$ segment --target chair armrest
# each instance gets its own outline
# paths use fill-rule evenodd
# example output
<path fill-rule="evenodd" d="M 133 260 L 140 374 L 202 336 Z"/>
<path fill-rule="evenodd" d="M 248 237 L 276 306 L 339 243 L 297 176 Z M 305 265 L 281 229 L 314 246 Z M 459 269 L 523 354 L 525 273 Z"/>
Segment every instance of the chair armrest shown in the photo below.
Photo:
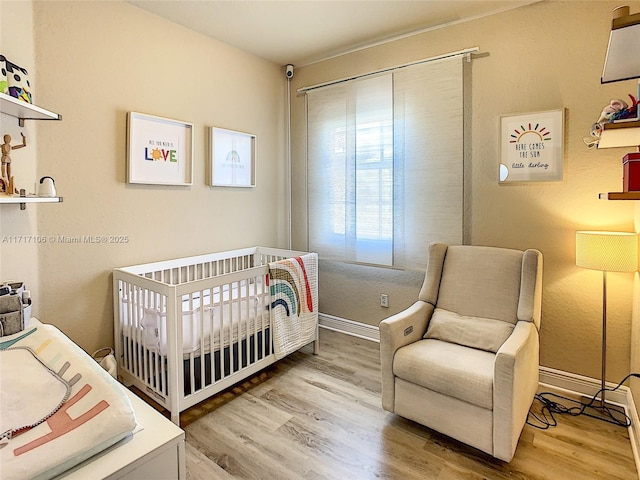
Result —
<path fill-rule="evenodd" d="M 493 414 L 494 422 L 494 457 L 509 462 L 513 457 L 517 443 L 538 387 L 539 377 L 539 339 L 536 327 L 532 322 L 524 321 L 518 321 L 511 335 L 497 352 L 494 370 Z"/>
<path fill-rule="evenodd" d="M 429 321 L 434 310 L 434 306 L 424 301 L 417 301 L 410 307 L 382 321 L 379 326 L 380 334 L 380 353 L 382 384 L 382 403 L 383 409 L 394 412 L 395 384 L 393 372 L 393 360 L 396 351 L 400 348 L 421 339 L 425 332 Z"/>

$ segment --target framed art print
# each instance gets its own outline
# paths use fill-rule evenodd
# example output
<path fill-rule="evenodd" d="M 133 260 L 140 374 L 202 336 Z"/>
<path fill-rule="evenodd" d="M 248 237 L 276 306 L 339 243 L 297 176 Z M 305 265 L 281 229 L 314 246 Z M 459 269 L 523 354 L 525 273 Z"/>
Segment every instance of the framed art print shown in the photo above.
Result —
<path fill-rule="evenodd" d="M 256 183 L 255 165 L 256 143 L 256 135 L 220 128 L 210 127 L 210 186 L 244 187 L 255 187 Z"/>
<path fill-rule="evenodd" d="M 499 183 L 516 182 L 549 181 L 561 181 L 563 176 L 564 109 L 516 115 L 505 115 L 500 117 L 500 152 Z"/>
<path fill-rule="evenodd" d="M 127 182 L 138 184 L 182 185 L 191 185 L 193 181 L 193 124 L 171 119 L 133 112 L 128 112 L 127 157 Z"/>

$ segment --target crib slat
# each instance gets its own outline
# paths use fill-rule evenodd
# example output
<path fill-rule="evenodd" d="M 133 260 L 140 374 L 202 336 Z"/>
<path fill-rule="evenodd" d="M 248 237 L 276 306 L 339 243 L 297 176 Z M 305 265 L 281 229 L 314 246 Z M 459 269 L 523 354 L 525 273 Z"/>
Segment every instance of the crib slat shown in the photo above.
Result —
<path fill-rule="evenodd" d="M 222 287 L 220 287 L 220 305 L 219 309 L 220 315 L 220 356 L 221 374 L 220 378 L 223 379 L 225 378 L 226 364 L 226 360 L 224 352 L 225 350 L 225 343 L 226 321 L 226 315 L 224 305 L 224 292 L 222 291 Z"/>

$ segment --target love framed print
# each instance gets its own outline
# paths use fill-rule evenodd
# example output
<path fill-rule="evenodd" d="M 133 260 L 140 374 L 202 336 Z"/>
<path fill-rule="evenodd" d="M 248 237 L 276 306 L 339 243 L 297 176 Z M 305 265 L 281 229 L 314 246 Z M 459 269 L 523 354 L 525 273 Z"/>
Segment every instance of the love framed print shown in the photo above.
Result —
<path fill-rule="evenodd" d="M 210 186 L 241 187 L 255 187 L 256 183 L 255 165 L 256 145 L 256 135 L 214 127 L 210 127 Z"/>
<path fill-rule="evenodd" d="M 193 184 L 193 124 L 171 119 L 133 112 L 128 112 L 127 146 L 127 182 L 138 184 L 189 185 Z"/>
<path fill-rule="evenodd" d="M 505 115 L 500 117 L 500 150 L 499 183 L 518 182 L 530 182 L 561 181 L 563 177 L 564 109 L 516 115 Z"/>

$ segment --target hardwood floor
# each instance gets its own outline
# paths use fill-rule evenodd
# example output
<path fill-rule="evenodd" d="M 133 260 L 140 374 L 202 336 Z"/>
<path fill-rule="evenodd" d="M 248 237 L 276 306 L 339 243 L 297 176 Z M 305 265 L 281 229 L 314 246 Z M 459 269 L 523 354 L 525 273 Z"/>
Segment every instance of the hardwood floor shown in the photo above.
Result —
<path fill-rule="evenodd" d="M 191 480 L 234 479 L 282 480 L 289 479 L 430 479 L 445 480 L 468 479 L 638 479 L 627 429 L 587 417 L 558 416 L 558 426 L 544 431 L 525 425 L 514 460 L 507 464 L 419 425 L 382 410 L 380 402 L 379 344 L 321 329 L 320 354 L 316 356 L 306 347 L 234 388 L 184 412 L 181 417 L 187 440 L 186 451 L 187 478 Z"/>

